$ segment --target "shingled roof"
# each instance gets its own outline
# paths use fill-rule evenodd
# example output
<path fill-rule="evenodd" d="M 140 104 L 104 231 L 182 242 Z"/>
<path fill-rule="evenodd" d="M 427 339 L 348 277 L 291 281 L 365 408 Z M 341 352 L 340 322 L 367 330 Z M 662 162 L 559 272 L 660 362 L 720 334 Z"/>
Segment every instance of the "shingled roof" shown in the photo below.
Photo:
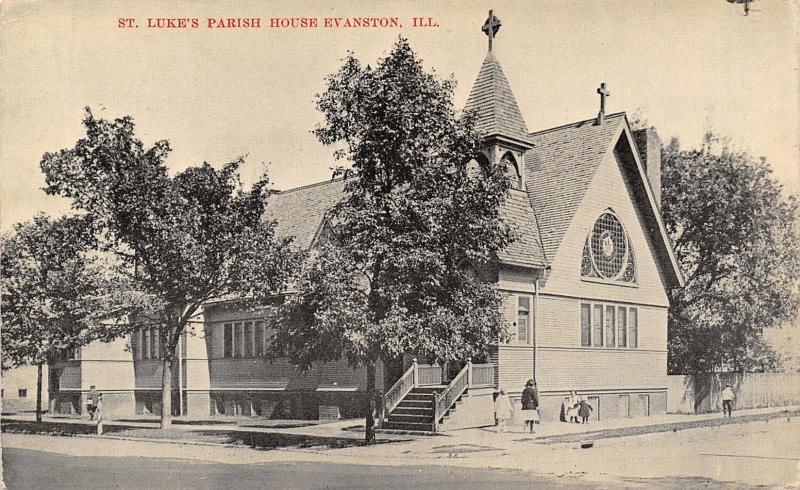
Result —
<path fill-rule="evenodd" d="M 294 237 L 294 243 L 298 248 L 305 249 L 310 248 L 323 222 L 326 212 L 344 197 L 344 179 L 336 179 L 275 193 L 270 199 L 267 217 L 276 221 L 276 235 L 286 237 Z M 540 268 L 545 266 L 545 259 L 536 222 L 526 195 L 518 191 L 511 191 L 501 210 L 501 215 L 506 222 L 510 224 L 516 238 L 508 247 L 497 254 L 502 263 L 515 266 Z"/>
<path fill-rule="evenodd" d="M 276 193 L 270 199 L 267 209 L 267 217 L 276 221 L 276 235 L 284 237 L 294 237 L 294 244 L 301 249 L 306 249 L 310 248 L 326 213 L 330 209 L 341 200 L 344 194 L 345 179 L 336 179 L 308 185 Z"/>
<path fill-rule="evenodd" d="M 595 119 L 582 121 L 530 134 L 528 138 L 535 146 L 526 152 L 525 163 L 525 176 L 529 199 L 537 218 L 545 255 L 552 260 L 581 201 L 599 165 L 612 144 L 611 139 L 625 119 L 624 112 L 606 116 L 603 125 L 595 125 Z"/>
<path fill-rule="evenodd" d="M 476 116 L 476 128 L 480 134 L 485 136 L 500 135 L 508 136 L 525 141 L 527 140 L 528 130 L 513 93 L 500 65 L 490 50 L 484 60 L 470 93 L 464 109 L 465 112 L 474 112 Z"/>
<path fill-rule="evenodd" d="M 501 263 L 514 266 L 538 268 L 544 268 L 547 263 L 535 214 L 531 208 L 526 193 L 511 189 L 501 209 L 501 215 L 504 221 L 511 226 L 516 239 L 504 249 L 498 252 L 498 258 Z"/>

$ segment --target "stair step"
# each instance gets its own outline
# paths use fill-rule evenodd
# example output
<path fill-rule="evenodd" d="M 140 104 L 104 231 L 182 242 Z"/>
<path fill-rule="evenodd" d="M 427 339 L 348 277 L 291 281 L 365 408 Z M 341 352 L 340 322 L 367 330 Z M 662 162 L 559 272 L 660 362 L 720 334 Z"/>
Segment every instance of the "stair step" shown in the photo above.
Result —
<path fill-rule="evenodd" d="M 432 423 L 414 423 L 406 422 L 402 423 L 398 422 L 386 421 L 383 428 L 391 430 L 405 430 L 418 431 L 433 432 L 433 427 Z"/>
<path fill-rule="evenodd" d="M 398 405 L 391 413 L 394 414 L 419 415 L 424 415 L 433 416 L 434 411 L 433 407 L 406 407 Z"/>
<path fill-rule="evenodd" d="M 433 398 L 432 394 L 428 393 L 412 393 L 414 392 L 407 394 L 404 400 L 414 400 L 427 401 L 431 401 L 434 399 Z"/>
<path fill-rule="evenodd" d="M 421 387 L 414 387 L 410 393 L 425 393 L 429 394 L 434 393 L 439 393 L 445 390 L 447 386 L 425 386 Z"/>
<path fill-rule="evenodd" d="M 393 413 L 388 416 L 387 420 L 390 422 L 405 423 L 413 423 L 432 424 L 432 416 L 420 415 L 396 414 Z"/>
<path fill-rule="evenodd" d="M 378 433 L 392 434 L 399 435 L 406 435 L 429 436 L 439 436 L 443 434 L 429 430 L 422 430 L 400 429 L 392 429 L 384 427 L 375 430 Z"/>

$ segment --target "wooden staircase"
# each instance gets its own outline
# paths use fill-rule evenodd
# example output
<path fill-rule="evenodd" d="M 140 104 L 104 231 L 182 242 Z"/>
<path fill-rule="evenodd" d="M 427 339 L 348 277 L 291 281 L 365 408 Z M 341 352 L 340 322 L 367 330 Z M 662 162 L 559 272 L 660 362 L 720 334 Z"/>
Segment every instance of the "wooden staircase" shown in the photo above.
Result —
<path fill-rule="evenodd" d="M 494 386 L 495 367 L 491 365 L 473 365 L 470 360 L 459 373 L 446 385 L 442 384 L 441 369 L 437 366 L 420 366 L 414 358 L 412 365 L 387 393 L 384 397 L 384 409 L 381 419 L 380 430 L 393 431 L 410 431 L 424 433 L 434 433 L 439 431 L 443 423 L 456 412 L 458 406 L 468 394 L 468 388 L 473 387 L 485 388 Z"/>
<path fill-rule="evenodd" d="M 443 386 L 426 386 L 422 387 L 414 387 L 388 414 L 383 424 L 383 429 L 392 430 L 435 432 L 434 420 L 435 404 L 436 395 L 442 392 L 447 387 Z"/>

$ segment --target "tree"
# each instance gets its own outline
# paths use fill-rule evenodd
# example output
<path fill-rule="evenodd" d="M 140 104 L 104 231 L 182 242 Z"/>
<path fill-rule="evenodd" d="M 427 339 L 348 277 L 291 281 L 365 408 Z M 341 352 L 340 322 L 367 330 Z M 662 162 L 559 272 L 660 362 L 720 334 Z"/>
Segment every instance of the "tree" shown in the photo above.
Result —
<path fill-rule="evenodd" d="M 405 39 L 401 38 L 375 68 L 363 66 L 350 54 L 337 73 L 328 77 L 327 90 L 317 96 L 317 106 L 325 118 L 314 132 L 322 143 L 337 147 L 336 158 L 349 160 L 349 168 L 339 167 L 335 173 L 346 177 L 345 198 L 327 214 L 328 240 L 313 252 L 296 284 L 299 292 L 287 299 L 275 344 L 277 351 L 305 369 L 315 362 L 346 358 L 352 366 L 366 366 L 368 401 L 365 438 L 368 444 L 374 442 L 374 419 L 376 412 L 375 365 L 411 351 L 439 360 L 463 359 L 484 354 L 488 346 L 505 340 L 508 336 L 500 311 L 501 298 L 492 281 L 485 281 L 475 272 L 495 260 L 495 253 L 509 243 L 512 235 L 498 213 L 510 185 L 499 166 L 483 168 L 482 176 L 474 176 L 466 167 L 482 144 L 469 117 L 457 118 L 452 102 L 454 82 L 426 73 Z"/>
<path fill-rule="evenodd" d="M 733 149 L 729 144 L 709 132 L 699 149 L 681 150 L 676 140 L 665 147 L 662 169 L 663 196 L 662 213 L 679 262 L 686 278 L 686 286 L 669 291 L 671 303 L 669 318 L 669 370 L 673 373 L 698 373 L 724 369 L 739 371 L 773 369 L 779 360 L 762 338 L 763 329 L 794 321 L 800 305 L 800 240 L 797 199 L 793 196 L 785 198 L 765 159 L 755 159 L 747 153 Z"/>
<path fill-rule="evenodd" d="M 268 180 L 265 175 L 246 191 L 240 181 L 237 172 L 244 160 L 240 158 L 217 170 L 207 163 L 186 169 L 173 177 L 168 175 L 165 161 L 170 149 L 167 141 L 159 141 L 148 149 L 134 135 L 134 121 L 128 116 L 111 121 L 95 118 L 87 107 L 84 123 L 87 134 L 73 148 L 45 154 L 41 162 L 47 183 L 46 192 L 72 198 L 72 207 L 86 213 L 102 249 L 113 253 L 126 267 L 132 287 L 150 298 L 151 309 L 130 316 L 129 328 L 154 327 L 158 329 L 163 347 L 162 398 L 161 428 L 170 428 L 172 405 L 172 379 L 177 345 L 190 320 L 198 314 L 205 303 L 217 299 L 238 300 L 243 307 L 253 307 L 267 302 L 283 288 L 297 261 L 297 254 L 290 249 L 290 240 L 275 237 L 273 222 L 263 219 L 268 196 Z"/>
<path fill-rule="evenodd" d="M 77 348 L 105 335 L 105 328 L 100 325 L 102 319 L 113 312 L 109 308 L 113 283 L 99 256 L 90 252 L 94 241 L 83 217 L 72 216 L 53 220 L 40 214 L 29 222 L 17 224 L 12 232 L 1 238 L 2 254 L 0 262 L 2 266 L 2 370 L 29 364 L 37 366 L 36 420 L 41 423 L 42 366 L 60 357 L 69 350 Z"/>

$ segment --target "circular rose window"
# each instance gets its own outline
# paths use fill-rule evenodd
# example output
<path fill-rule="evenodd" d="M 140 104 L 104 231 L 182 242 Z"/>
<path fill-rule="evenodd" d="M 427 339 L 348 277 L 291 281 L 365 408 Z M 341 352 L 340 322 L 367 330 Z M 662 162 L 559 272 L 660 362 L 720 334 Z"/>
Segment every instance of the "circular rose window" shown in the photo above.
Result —
<path fill-rule="evenodd" d="M 633 256 L 629 241 L 624 229 L 618 218 L 613 214 L 606 212 L 599 217 L 594 224 L 586 243 L 581 264 L 581 272 L 583 276 L 594 277 L 605 279 L 617 279 L 627 282 L 631 282 L 635 280 Z"/>

